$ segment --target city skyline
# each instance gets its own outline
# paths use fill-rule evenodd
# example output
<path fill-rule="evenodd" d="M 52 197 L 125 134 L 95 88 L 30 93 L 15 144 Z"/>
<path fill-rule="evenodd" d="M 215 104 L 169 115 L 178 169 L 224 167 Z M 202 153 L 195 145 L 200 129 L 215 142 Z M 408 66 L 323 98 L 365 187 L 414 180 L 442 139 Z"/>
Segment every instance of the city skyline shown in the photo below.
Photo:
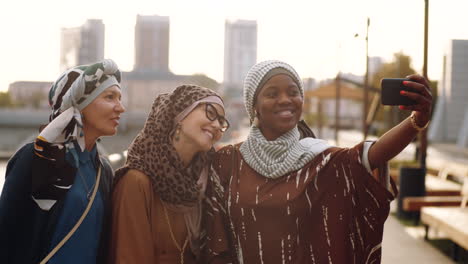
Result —
<path fill-rule="evenodd" d="M 130 71 L 134 65 L 134 27 L 137 15 L 152 15 L 169 16 L 171 21 L 170 39 L 169 70 L 177 74 L 203 73 L 219 82 L 223 81 L 224 49 L 224 24 L 227 19 L 241 19 L 256 20 L 258 27 L 258 48 L 257 61 L 268 59 L 280 59 L 292 64 L 303 78 L 311 77 L 319 80 L 335 76 L 338 71 L 363 74 L 365 69 L 364 53 L 365 43 L 362 38 L 353 38 L 354 34 L 364 35 L 367 15 L 371 20 L 369 39 L 369 56 L 381 56 L 387 61 L 392 60 L 392 54 L 401 51 L 413 58 L 413 67 L 420 73 L 422 69 L 422 58 L 424 1 L 365 1 L 291 1 L 286 5 L 280 1 L 172 1 L 158 3 L 141 1 L 125 4 L 106 1 L 97 3 L 85 0 L 83 4 L 76 7 L 76 12 L 64 12 L 71 9 L 67 3 L 46 0 L 40 3 L 33 1 L 14 1 L 0 11 L 0 27 L 6 38 L 0 45 L 0 72 L 0 91 L 5 91 L 10 83 L 17 81 L 52 81 L 59 75 L 60 37 L 60 28 L 81 26 L 87 19 L 102 19 L 106 27 L 105 57 L 115 59 L 123 71 Z M 461 0 L 442 1 L 430 0 L 429 61 L 429 78 L 436 80 L 441 78 L 443 53 L 450 39 L 468 39 L 468 32 L 462 29 L 468 19 L 463 14 L 468 4 Z"/>

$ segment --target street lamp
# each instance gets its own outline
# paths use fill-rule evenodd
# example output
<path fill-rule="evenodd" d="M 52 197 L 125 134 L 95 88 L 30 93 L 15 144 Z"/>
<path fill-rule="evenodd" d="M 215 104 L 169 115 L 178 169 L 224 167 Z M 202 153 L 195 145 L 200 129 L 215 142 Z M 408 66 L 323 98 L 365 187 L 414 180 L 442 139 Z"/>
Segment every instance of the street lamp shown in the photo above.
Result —
<path fill-rule="evenodd" d="M 425 1 L 425 5 L 424 28 L 424 46 L 423 75 L 428 81 L 428 75 L 427 71 L 428 67 L 428 30 L 429 4 L 429 0 L 423 0 Z M 427 128 L 420 132 L 420 148 L 419 155 L 420 167 L 425 169 L 426 168 L 426 164 L 427 144 L 428 146 L 427 137 Z"/>
<path fill-rule="evenodd" d="M 366 68 L 364 84 L 364 103 L 363 112 L 364 110 L 363 119 L 363 128 L 364 140 L 366 140 L 368 132 L 367 118 L 368 106 L 368 92 L 369 68 L 368 44 L 368 36 L 370 23 L 370 19 L 368 16 L 367 20 L 366 33 L 366 39 L 365 37 L 366 43 Z"/>
<path fill-rule="evenodd" d="M 370 19 L 368 16 L 367 18 L 366 35 L 365 39 L 366 45 L 366 55 L 365 53 L 366 61 L 366 67 L 364 80 L 363 93 L 363 100 L 362 127 L 364 140 L 366 140 L 368 132 L 368 126 L 366 120 L 367 120 L 368 104 L 368 94 L 369 68 L 368 44 L 368 36 L 370 23 Z M 359 34 L 355 34 L 355 38 L 359 36 Z"/>

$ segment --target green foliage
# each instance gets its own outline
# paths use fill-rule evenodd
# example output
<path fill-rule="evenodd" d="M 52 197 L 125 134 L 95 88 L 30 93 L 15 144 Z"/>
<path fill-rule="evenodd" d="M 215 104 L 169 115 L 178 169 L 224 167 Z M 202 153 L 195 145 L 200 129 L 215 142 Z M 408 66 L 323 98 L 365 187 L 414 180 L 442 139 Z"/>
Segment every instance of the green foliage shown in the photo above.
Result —
<path fill-rule="evenodd" d="M 45 100 L 46 100 L 47 96 L 44 94 L 40 92 L 34 92 L 31 96 L 30 101 L 29 103 L 31 107 L 35 109 L 39 109 L 41 106 L 41 102 Z"/>
<path fill-rule="evenodd" d="M 382 78 L 403 78 L 411 74 L 417 73 L 412 67 L 411 64 L 411 58 L 401 52 L 394 54 L 394 58 L 391 62 L 383 64 L 379 71 L 378 71 L 372 76 L 370 76 L 371 82 L 371 86 L 380 88 L 380 82 Z"/>
<path fill-rule="evenodd" d="M 215 91 L 217 91 L 219 87 L 219 83 L 215 80 L 210 78 L 207 76 L 203 74 L 195 74 L 191 76 L 190 81 L 197 85 L 211 89 Z"/>
<path fill-rule="evenodd" d="M 389 167 L 392 169 L 399 169 L 402 167 L 408 167 L 417 168 L 420 166 L 418 161 L 412 160 L 390 160 L 389 163 Z"/>
<path fill-rule="evenodd" d="M 12 107 L 14 105 L 12 101 L 9 93 L 7 92 L 0 92 L 0 108 Z"/>
<path fill-rule="evenodd" d="M 386 78 L 403 78 L 407 76 L 416 72 L 411 65 L 411 58 L 401 52 L 399 52 L 394 54 L 393 61 L 385 63 L 381 66 L 380 70 L 371 76 L 370 77 L 370 82 L 372 86 L 381 89 L 380 84 L 381 79 Z M 408 111 L 401 111 L 395 106 L 392 107 L 388 106 L 383 106 L 385 107 L 380 107 L 375 117 L 375 121 L 381 122 L 385 124 L 385 127 L 380 131 L 376 134 L 380 135 L 403 120 L 409 116 L 410 112 Z"/>
<path fill-rule="evenodd" d="M 310 126 L 318 126 L 319 124 L 319 117 L 318 113 L 305 113 L 304 111 L 303 116 L 303 118 L 306 123 Z M 328 117 L 322 113 L 321 121 L 323 126 L 326 126 L 328 123 Z"/>

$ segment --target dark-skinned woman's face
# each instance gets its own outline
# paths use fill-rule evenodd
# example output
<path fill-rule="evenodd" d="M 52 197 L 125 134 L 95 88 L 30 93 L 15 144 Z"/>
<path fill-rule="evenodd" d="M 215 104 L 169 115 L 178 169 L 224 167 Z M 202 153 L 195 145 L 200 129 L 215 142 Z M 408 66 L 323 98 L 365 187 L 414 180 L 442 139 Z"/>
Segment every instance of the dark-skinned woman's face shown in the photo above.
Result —
<path fill-rule="evenodd" d="M 278 74 L 269 79 L 260 90 L 254 104 L 254 108 L 257 112 L 257 116 L 259 123 L 259 127 L 263 134 L 267 140 L 274 140 L 295 127 L 300 119 L 302 112 L 303 100 L 299 88 L 290 76 L 283 74 Z"/>

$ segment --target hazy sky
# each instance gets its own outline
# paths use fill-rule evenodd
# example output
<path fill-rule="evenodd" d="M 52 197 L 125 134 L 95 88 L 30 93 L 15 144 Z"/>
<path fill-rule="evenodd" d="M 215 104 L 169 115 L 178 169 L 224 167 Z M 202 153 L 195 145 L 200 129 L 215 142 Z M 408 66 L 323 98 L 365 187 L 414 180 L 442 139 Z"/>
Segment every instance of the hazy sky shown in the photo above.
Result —
<path fill-rule="evenodd" d="M 367 16 L 371 19 L 369 35 L 369 55 L 390 60 L 395 52 L 402 51 L 413 58 L 413 68 L 422 72 L 424 0 L 284 0 L 280 1 L 272 0 L 218 0 L 116 1 L 89 1 L 16 0 L 2 3 L 0 11 L 0 91 L 8 88 L 9 83 L 20 80 L 54 81 L 59 74 L 60 28 L 81 26 L 88 18 L 102 19 L 105 25 L 105 57 L 114 59 L 123 70 L 132 70 L 134 62 L 134 28 L 137 14 L 170 16 L 170 69 L 177 74 L 204 73 L 218 81 L 223 80 L 224 19 L 255 19 L 258 23 L 258 61 L 275 58 L 283 60 L 293 65 L 302 77 L 321 79 L 335 76 L 338 70 L 360 74 L 365 70 L 365 42 L 363 38 L 354 38 L 355 32 L 365 36 Z M 430 0 L 429 67 L 429 78 L 440 79 L 442 67 L 442 57 L 449 39 L 468 39 L 468 0 Z"/>

